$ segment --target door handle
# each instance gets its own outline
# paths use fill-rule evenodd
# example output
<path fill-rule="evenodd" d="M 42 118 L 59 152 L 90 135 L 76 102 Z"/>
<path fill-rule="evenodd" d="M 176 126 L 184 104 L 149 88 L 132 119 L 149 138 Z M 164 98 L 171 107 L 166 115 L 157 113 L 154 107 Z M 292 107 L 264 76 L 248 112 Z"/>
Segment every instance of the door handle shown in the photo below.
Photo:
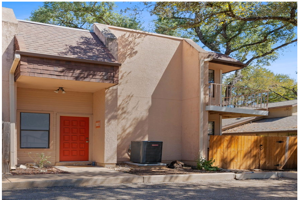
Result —
<path fill-rule="evenodd" d="M 86 141 L 86 143 L 89 143 L 89 141 Z"/>

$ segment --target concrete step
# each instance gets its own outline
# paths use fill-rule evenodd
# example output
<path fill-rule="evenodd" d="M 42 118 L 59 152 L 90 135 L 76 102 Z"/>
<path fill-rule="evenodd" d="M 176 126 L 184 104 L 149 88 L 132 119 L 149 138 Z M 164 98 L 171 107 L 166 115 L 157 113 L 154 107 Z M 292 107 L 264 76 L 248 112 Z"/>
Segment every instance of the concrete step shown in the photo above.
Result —
<path fill-rule="evenodd" d="M 60 162 L 57 162 L 56 161 L 55 166 L 79 166 L 92 165 L 93 162 L 91 161 L 64 161 Z"/>

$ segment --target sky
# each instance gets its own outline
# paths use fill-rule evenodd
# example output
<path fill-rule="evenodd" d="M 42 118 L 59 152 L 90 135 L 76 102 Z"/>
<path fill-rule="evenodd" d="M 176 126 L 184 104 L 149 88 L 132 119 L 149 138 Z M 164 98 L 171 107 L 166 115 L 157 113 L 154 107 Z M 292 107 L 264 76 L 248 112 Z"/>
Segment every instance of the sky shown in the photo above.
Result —
<path fill-rule="evenodd" d="M 276 74 L 283 74 L 287 75 L 297 81 L 297 73 L 296 75 L 297 67 L 297 45 L 291 43 L 284 51 L 280 53 L 280 55 L 278 59 L 271 63 L 271 66 L 263 66 L 270 70 Z M 29 19 L 31 12 L 43 5 L 43 2 L 2 2 L 2 7 L 10 8 L 13 9 L 17 19 L 24 20 Z M 154 25 L 152 21 L 156 18 L 148 13 L 144 11 L 140 19 L 143 24 L 143 27 L 145 27 L 149 30 L 153 29 Z M 114 9 L 119 10 L 124 9 L 127 7 L 131 7 L 139 3 L 133 2 L 116 2 L 117 7 Z"/>

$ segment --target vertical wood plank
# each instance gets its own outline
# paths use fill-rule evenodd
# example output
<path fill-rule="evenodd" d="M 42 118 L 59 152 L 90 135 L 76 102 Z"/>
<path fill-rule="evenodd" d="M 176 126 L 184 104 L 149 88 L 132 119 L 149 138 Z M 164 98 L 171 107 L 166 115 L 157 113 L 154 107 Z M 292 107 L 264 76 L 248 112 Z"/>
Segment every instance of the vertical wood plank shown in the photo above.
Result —
<path fill-rule="evenodd" d="M 3 122 L 2 125 L 2 172 L 3 174 L 10 173 L 10 123 L 8 122 Z"/>

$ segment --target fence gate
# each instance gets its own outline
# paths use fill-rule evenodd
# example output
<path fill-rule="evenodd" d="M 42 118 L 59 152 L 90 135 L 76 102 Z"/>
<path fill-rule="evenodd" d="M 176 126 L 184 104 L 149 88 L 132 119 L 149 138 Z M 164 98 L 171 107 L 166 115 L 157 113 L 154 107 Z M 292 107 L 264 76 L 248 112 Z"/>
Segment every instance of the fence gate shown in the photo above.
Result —
<path fill-rule="evenodd" d="M 272 137 L 250 136 L 210 136 L 209 157 L 215 159 L 214 165 L 218 166 L 222 168 L 233 169 L 281 169 L 285 166 L 288 166 L 290 168 L 297 168 L 297 137 Z"/>

